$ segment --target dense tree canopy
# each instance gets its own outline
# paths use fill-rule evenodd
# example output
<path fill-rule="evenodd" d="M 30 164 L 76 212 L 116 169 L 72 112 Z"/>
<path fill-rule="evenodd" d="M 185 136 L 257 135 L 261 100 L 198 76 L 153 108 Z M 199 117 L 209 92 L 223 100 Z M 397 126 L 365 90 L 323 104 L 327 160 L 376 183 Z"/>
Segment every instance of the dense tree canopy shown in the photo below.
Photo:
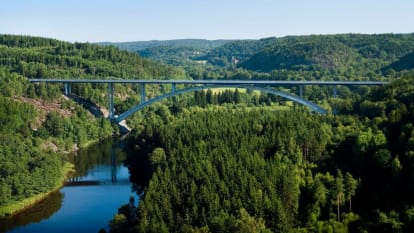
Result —
<path fill-rule="evenodd" d="M 357 189 L 357 180 L 348 172 L 345 180 L 340 170 L 321 173 L 314 170 L 315 164 L 327 158 L 326 146 L 332 137 L 332 128 L 318 116 L 304 112 L 282 111 L 272 111 L 223 107 L 211 107 L 203 110 L 197 108 L 180 113 L 166 121 L 156 115 L 148 116 L 143 131 L 129 140 L 139 149 L 136 156 L 146 156 L 142 151 L 150 152 L 149 163 L 154 170 L 138 210 L 139 219 L 136 228 L 138 232 L 281 232 L 285 232 L 303 227 L 346 229 L 348 224 L 331 217 L 330 213 L 343 217 L 348 221 L 354 221 L 357 217 L 353 215 L 343 214 L 348 211 L 335 212 L 337 208 L 343 208 L 347 200 L 351 200 Z M 326 190 L 321 197 L 317 192 L 321 189 Z"/>
<path fill-rule="evenodd" d="M 134 182 L 138 171 L 147 184 L 136 214 L 139 219 L 130 219 L 129 209 L 124 207 L 111 223 L 112 231 L 166 232 L 411 232 L 414 228 L 414 128 L 413 35 L 370 35 L 348 34 L 323 36 L 299 36 L 232 42 L 217 41 L 208 45 L 203 41 L 188 42 L 188 46 L 165 44 L 160 47 L 147 48 L 148 56 L 155 56 L 172 64 L 178 59 L 185 59 L 184 69 L 155 63 L 130 52 L 121 51 L 112 46 L 102 46 L 86 43 L 69 43 L 50 39 L 22 36 L 0 35 L 0 207 L 49 190 L 59 183 L 64 162 L 63 155 L 77 146 L 118 133 L 106 119 L 93 117 L 84 109 L 61 95 L 60 85 L 30 84 L 27 78 L 78 78 L 107 77 L 148 79 L 152 78 L 237 79 L 269 79 L 348 80 L 401 78 L 380 88 L 357 87 L 337 87 L 338 97 L 332 97 L 332 87 L 304 87 L 304 97 L 324 105 L 337 115 L 320 116 L 271 96 L 239 89 L 197 92 L 146 108 L 128 121 L 136 130 L 128 141 L 135 155 L 127 158 Z M 106 86 L 99 84 L 72 85 L 74 95 L 101 105 L 106 103 Z M 123 111 L 139 101 L 139 88 L 131 85 L 115 85 L 117 111 Z M 147 96 L 152 97 L 169 89 L 156 85 L 147 85 Z M 298 89 L 292 88 L 286 92 L 298 93 Z"/>
<path fill-rule="evenodd" d="M 38 84 L 30 84 L 28 78 L 82 78 L 114 76 L 119 77 L 139 77 L 143 78 L 180 77 L 184 73 L 179 69 L 167 66 L 162 66 L 131 53 L 120 51 L 113 47 L 103 47 L 86 43 L 70 43 L 49 39 L 24 36 L 0 35 L 0 120 L 1 124 L 0 133 L 0 208 L 2 213 L 3 208 L 35 195 L 47 192 L 60 185 L 63 180 L 63 167 L 67 154 L 79 147 L 84 146 L 91 142 L 107 138 L 117 133 L 117 129 L 107 120 L 103 118 L 95 118 L 82 107 L 64 97 L 58 85 Z M 105 102 L 106 86 L 75 85 L 71 88 L 75 94 L 83 98 L 92 100 L 96 103 Z M 119 91 L 123 93 L 127 92 L 128 88 L 122 86 Z M 152 94 L 153 90 L 149 88 L 148 92 Z"/>
<path fill-rule="evenodd" d="M 128 160 L 133 175 L 141 171 L 133 161 L 148 162 L 150 178 L 137 211 L 138 222 L 126 219 L 120 224 L 125 228 L 134 228 L 136 232 L 332 232 L 411 232 L 413 228 L 412 211 L 414 204 L 411 198 L 414 194 L 412 169 L 414 165 L 411 144 L 413 119 L 412 108 L 414 99 L 410 98 L 414 84 L 411 78 L 404 78 L 372 92 L 362 100 L 354 102 L 354 108 L 349 114 L 323 117 L 303 111 L 285 111 L 227 105 L 220 107 L 210 105 L 180 111 L 176 115 L 163 111 L 147 112 L 143 121 L 144 126 L 130 139 L 131 147 L 138 151 Z M 371 105 L 383 106 L 381 111 L 366 110 Z"/>
<path fill-rule="evenodd" d="M 257 40 L 234 40 L 215 47 L 204 46 L 202 49 L 189 43 L 185 45 L 186 49 L 182 50 L 167 41 L 148 47 L 132 48 L 136 45 L 142 45 L 143 42 L 130 42 L 128 47 L 116 43 L 112 44 L 126 50 L 144 54 L 149 58 L 166 62 L 172 64 L 181 64 L 191 76 L 196 79 L 203 78 L 207 79 L 236 78 L 241 69 L 248 74 L 246 78 L 251 79 L 302 79 L 313 80 L 317 79 L 342 80 L 377 79 L 383 77 L 396 78 L 397 74 L 414 69 L 413 54 L 414 48 L 414 34 L 379 34 L 375 35 L 357 34 L 340 34 L 333 35 L 289 36 L 278 38 L 268 38 Z M 190 53 L 191 49 L 197 53 Z M 205 41 L 206 45 L 210 41 Z"/>

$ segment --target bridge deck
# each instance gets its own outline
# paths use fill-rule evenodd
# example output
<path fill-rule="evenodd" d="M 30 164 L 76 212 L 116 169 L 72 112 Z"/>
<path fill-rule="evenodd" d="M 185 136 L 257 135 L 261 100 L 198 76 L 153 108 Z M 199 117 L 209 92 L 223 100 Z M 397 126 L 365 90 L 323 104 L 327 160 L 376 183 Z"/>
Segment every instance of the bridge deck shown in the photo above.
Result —
<path fill-rule="evenodd" d="M 193 84 L 216 85 L 270 85 L 285 86 L 308 85 L 342 85 L 346 86 L 359 85 L 383 85 L 389 83 L 382 81 L 302 81 L 268 80 L 145 80 L 123 79 L 30 79 L 29 78 L 30 82 L 37 83 L 41 82 L 52 83 L 106 83 L 141 84 Z"/>

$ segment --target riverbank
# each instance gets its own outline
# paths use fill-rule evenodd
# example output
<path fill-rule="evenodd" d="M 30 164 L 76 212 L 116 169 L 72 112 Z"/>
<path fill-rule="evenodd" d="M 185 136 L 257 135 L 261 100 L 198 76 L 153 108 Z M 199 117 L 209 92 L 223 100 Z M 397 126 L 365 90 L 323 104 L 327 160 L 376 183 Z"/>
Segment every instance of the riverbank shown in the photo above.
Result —
<path fill-rule="evenodd" d="M 70 173 L 74 172 L 74 165 L 68 162 L 65 162 L 62 172 L 62 175 L 53 189 L 47 192 L 41 193 L 31 197 L 23 199 L 23 200 L 15 202 L 6 206 L 0 207 L 0 218 L 10 217 L 17 214 L 47 198 L 50 194 L 58 190 L 63 187 L 65 181 L 66 181 L 67 177 Z"/>

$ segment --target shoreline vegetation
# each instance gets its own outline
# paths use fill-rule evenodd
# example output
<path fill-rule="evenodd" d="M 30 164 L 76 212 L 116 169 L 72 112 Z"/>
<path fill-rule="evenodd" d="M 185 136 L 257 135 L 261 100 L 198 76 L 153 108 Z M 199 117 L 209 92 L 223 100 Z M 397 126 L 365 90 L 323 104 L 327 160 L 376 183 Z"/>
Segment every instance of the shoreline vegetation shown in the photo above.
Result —
<path fill-rule="evenodd" d="M 61 189 L 64 185 L 65 181 L 71 173 L 75 172 L 75 165 L 69 162 L 65 162 L 63 166 L 61 178 L 58 181 L 56 186 L 52 189 L 46 192 L 41 193 L 36 195 L 13 203 L 6 206 L 0 206 L 0 219 L 5 218 L 9 218 L 14 216 L 24 211 L 49 197 L 51 193 L 55 192 Z M 77 151 L 82 148 L 86 148 L 94 144 L 99 142 L 101 140 L 91 140 L 82 144 L 76 149 L 71 152 Z"/>
<path fill-rule="evenodd" d="M 75 165 L 71 163 L 66 161 L 62 169 L 62 176 L 57 182 L 56 186 L 52 189 L 46 192 L 40 193 L 34 196 L 30 197 L 17 201 L 5 206 L 0 206 L 0 219 L 9 218 L 14 216 L 30 208 L 49 197 L 51 193 L 58 191 L 63 187 L 66 180 L 70 174 L 75 172 Z M 78 148 L 73 150 L 72 153 L 77 151 L 83 148 L 87 148 L 102 140 L 89 140 L 89 141 L 82 143 Z"/>
<path fill-rule="evenodd" d="M 74 164 L 67 162 L 65 162 L 65 163 L 62 170 L 62 175 L 55 187 L 51 190 L 47 192 L 41 193 L 31 197 L 23 199 L 24 200 L 17 201 L 9 205 L 0 207 L 0 218 L 9 218 L 14 216 L 24 211 L 40 202 L 44 200 L 52 193 L 57 191 L 63 187 L 64 183 L 67 178 L 69 174 L 74 172 Z"/>

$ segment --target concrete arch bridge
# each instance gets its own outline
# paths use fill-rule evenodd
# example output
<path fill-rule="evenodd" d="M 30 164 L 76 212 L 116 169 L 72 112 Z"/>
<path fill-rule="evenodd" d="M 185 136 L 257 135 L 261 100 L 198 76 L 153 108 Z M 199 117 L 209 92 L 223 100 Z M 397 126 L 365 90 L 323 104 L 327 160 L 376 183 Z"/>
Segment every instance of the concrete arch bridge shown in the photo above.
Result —
<path fill-rule="evenodd" d="M 318 86 L 334 86 L 334 95 L 336 95 L 336 86 L 341 86 L 384 85 L 388 82 L 374 81 L 288 81 L 266 80 L 143 80 L 121 79 L 35 79 L 30 79 L 30 82 L 35 83 L 45 82 L 46 83 L 64 83 L 64 91 L 66 95 L 71 94 L 71 84 L 78 83 L 99 83 L 108 85 L 108 105 L 109 113 L 108 118 L 118 123 L 124 120 L 136 112 L 147 106 L 160 101 L 166 98 L 190 92 L 201 90 L 217 88 L 242 88 L 252 90 L 257 90 L 261 92 L 273 94 L 293 101 L 308 107 L 313 111 L 323 114 L 327 113 L 325 109 L 310 101 L 304 99 L 302 94 L 303 86 L 317 85 Z M 141 99 L 140 103 L 125 112 L 115 117 L 114 96 L 114 84 L 135 84 L 140 85 L 140 91 Z M 171 91 L 165 94 L 149 99 L 146 98 L 145 90 L 147 84 L 171 85 Z M 299 86 L 299 95 L 295 95 L 273 89 L 272 87 L 286 87 Z M 179 89 L 175 88 L 177 84 L 184 84 L 184 88 Z"/>

